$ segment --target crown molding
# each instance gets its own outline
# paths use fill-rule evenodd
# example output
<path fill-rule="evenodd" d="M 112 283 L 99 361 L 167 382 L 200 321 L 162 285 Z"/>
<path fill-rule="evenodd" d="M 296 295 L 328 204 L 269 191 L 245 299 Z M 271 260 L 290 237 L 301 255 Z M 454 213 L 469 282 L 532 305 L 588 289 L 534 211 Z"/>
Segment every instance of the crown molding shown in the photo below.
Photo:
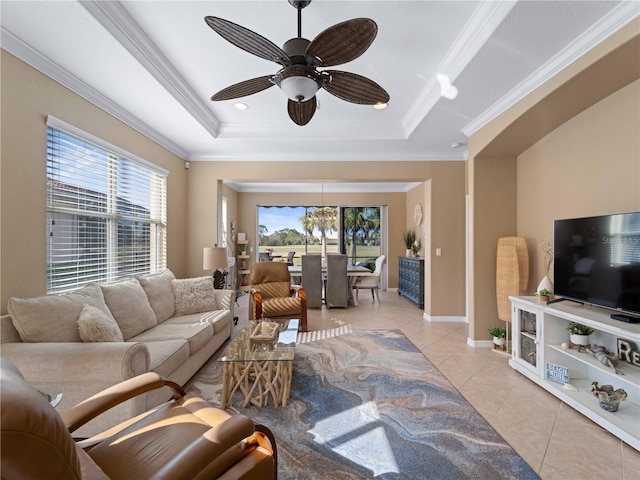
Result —
<path fill-rule="evenodd" d="M 187 157 L 187 152 L 176 144 L 99 92 L 85 83 L 27 44 L 2 27 L 0 25 L 0 38 L 2 48 L 32 67 L 113 116 L 142 134 L 183 159 Z"/>
<path fill-rule="evenodd" d="M 83 7 L 167 90 L 192 117 L 206 129 L 214 138 L 218 136 L 221 121 L 205 106 L 200 98 L 186 81 L 129 14 L 120 2 L 91 1 L 80 2 Z"/>
<path fill-rule="evenodd" d="M 448 75 L 452 84 L 464 69 L 473 59 L 478 52 L 514 7 L 516 2 L 502 1 L 481 2 L 445 56 L 431 76 L 418 98 L 403 120 L 406 138 L 411 135 L 441 98 L 439 85 L 434 73 L 442 73 Z"/>
<path fill-rule="evenodd" d="M 389 153 L 385 152 L 378 153 L 363 149 L 361 153 L 343 153 L 335 152 L 325 153 L 292 151 L 291 153 L 265 153 L 264 149 L 253 151 L 235 152 L 221 151 L 215 154 L 207 153 L 195 153 L 188 156 L 188 161 L 219 162 L 229 161 L 238 162 L 387 162 L 410 161 L 422 162 L 427 161 L 468 161 L 468 152 L 459 152 L 455 153 L 447 152 L 426 154 L 414 151 Z"/>
<path fill-rule="evenodd" d="M 305 140 L 404 140 L 404 130 L 400 122 L 326 122 L 313 125 L 305 130 Z M 218 140 L 229 139 L 276 140 L 291 140 L 296 134 L 299 127 L 290 123 L 283 124 L 274 122 L 245 124 L 240 122 L 221 123 Z"/>
<path fill-rule="evenodd" d="M 523 98 L 544 84 L 564 69 L 614 33 L 635 19 L 640 15 L 640 3 L 633 1 L 623 1 L 600 20 L 594 26 L 577 38 L 552 58 L 461 130 L 468 138 L 491 121 L 505 112 Z"/>

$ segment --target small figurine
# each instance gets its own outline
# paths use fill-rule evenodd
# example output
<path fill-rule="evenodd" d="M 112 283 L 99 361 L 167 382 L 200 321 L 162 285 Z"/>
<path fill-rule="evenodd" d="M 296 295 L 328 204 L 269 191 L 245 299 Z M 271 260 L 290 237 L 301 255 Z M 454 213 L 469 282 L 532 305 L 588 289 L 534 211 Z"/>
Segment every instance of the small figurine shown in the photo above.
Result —
<path fill-rule="evenodd" d="M 593 355 L 603 364 L 611 368 L 616 374 L 623 375 L 623 373 L 619 371 L 615 368 L 618 362 L 617 356 L 606 349 L 606 347 L 597 345 L 592 345 L 591 347 L 585 348 L 587 352 Z"/>

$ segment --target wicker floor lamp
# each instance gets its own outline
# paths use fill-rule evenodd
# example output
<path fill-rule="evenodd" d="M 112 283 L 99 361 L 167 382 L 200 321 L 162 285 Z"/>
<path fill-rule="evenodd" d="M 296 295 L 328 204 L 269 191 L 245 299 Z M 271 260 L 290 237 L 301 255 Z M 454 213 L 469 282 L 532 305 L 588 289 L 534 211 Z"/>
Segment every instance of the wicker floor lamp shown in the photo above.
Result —
<path fill-rule="evenodd" d="M 516 296 L 528 288 L 529 268 L 529 261 L 526 240 L 522 237 L 503 237 L 498 239 L 497 252 L 496 275 L 496 286 L 498 317 L 501 320 L 506 322 L 506 345 L 508 350 L 509 340 L 509 324 L 512 320 L 509 296 Z"/>

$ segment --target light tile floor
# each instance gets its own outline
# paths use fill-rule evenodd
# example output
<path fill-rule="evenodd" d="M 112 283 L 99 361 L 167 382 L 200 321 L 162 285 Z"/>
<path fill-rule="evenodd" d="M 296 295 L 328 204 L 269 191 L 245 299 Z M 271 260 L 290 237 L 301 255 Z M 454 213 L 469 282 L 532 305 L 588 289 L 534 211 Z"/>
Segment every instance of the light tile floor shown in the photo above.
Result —
<path fill-rule="evenodd" d="M 508 356 L 485 349 L 475 349 L 467 346 L 468 326 L 460 323 L 431 323 L 423 318 L 423 312 L 413 303 L 393 291 L 381 292 L 381 303 L 374 302 L 365 290 L 360 296 L 360 306 L 346 309 L 309 309 L 309 330 L 322 330 L 348 327 L 353 330 L 386 329 L 400 329 L 450 381 L 462 394 L 544 480 L 583 480 L 587 479 L 626 480 L 640 480 L 640 453 L 524 377 L 508 366 Z M 237 313 L 241 326 L 247 319 L 248 295 L 238 298 Z"/>

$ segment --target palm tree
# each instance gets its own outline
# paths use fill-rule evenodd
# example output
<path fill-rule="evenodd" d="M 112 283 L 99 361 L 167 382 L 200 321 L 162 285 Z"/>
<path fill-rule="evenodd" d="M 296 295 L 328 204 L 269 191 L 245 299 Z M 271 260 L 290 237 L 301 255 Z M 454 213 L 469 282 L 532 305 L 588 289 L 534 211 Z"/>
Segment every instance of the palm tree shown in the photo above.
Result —
<path fill-rule="evenodd" d="M 344 215 L 344 224 L 345 232 L 348 232 L 350 237 L 350 254 L 352 264 L 356 264 L 356 248 L 357 234 L 363 227 L 365 221 L 363 209 L 355 207 L 345 209 Z"/>
<path fill-rule="evenodd" d="M 311 236 L 314 229 L 317 229 L 320 233 L 322 249 L 322 258 L 326 259 L 326 238 L 327 234 L 337 230 L 337 209 L 334 207 L 315 207 L 315 208 L 307 210 L 307 214 L 299 219 L 301 223 L 303 230 Z"/>

